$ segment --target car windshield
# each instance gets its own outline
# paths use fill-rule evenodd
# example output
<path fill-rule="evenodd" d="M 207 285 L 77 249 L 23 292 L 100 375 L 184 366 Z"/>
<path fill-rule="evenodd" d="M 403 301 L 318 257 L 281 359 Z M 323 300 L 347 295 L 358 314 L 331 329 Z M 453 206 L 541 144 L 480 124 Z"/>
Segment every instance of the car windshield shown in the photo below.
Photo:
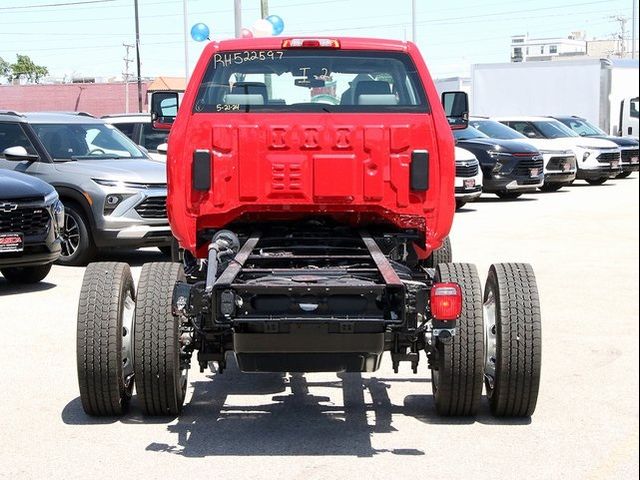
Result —
<path fill-rule="evenodd" d="M 459 130 L 453 130 L 453 133 L 456 140 L 468 140 L 478 138 L 488 138 L 490 137 L 479 130 L 470 125 L 467 128 Z"/>
<path fill-rule="evenodd" d="M 199 89 L 193 112 L 219 112 L 226 113 L 255 111 L 276 112 L 428 112 L 426 96 L 415 66 L 407 54 L 394 52 L 373 52 L 341 50 L 303 49 L 287 49 L 283 50 L 257 50 L 217 53 L 212 57 Z"/>
<path fill-rule="evenodd" d="M 546 121 L 532 121 L 533 125 L 538 129 L 545 138 L 555 138 L 578 137 L 579 135 L 569 128 L 560 122 L 556 120 L 548 120 Z"/>
<path fill-rule="evenodd" d="M 112 125 L 96 123 L 82 124 L 70 123 L 64 124 L 32 124 L 33 128 L 48 152 L 53 159 L 62 161 L 77 160 L 121 159 L 146 158 L 145 154 L 128 138 Z"/>
<path fill-rule="evenodd" d="M 597 136 L 606 135 L 606 133 L 597 127 L 585 120 L 574 118 L 564 118 L 560 120 L 560 121 L 569 128 L 576 133 L 581 136 Z"/>
<path fill-rule="evenodd" d="M 491 138 L 500 139 L 522 139 L 527 137 L 503 124 L 496 121 L 482 119 L 484 120 L 470 120 L 468 124 Z"/>

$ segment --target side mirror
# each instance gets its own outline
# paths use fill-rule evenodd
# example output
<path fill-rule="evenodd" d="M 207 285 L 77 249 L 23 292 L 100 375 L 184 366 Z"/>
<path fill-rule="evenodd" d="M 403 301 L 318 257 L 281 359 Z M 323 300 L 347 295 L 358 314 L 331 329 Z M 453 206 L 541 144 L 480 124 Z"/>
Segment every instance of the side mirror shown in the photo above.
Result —
<path fill-rule="evenodd" d="M 151 114 L 152 128 L 160 130 L 170 130 L 171 126 L 176 119 L 178 108 L 178 101 L 179 97 L 177 92 L 154 92 L 151 96 Z"/>
<path fill-rule="evenodd" d="M 452 91 L 450 92 L 443 92 L 441 96 L 441 101 L 444 108 L 447 119 L 452 130 L 466 129 L 468 125 L 469 112 L 468 97 L 467 92 L 457 91 Z"/>
<path fill-rule="evenodd" d="M 159 144 L 156 149 L 159 154 L 161 154 L 166 155 L 168 150 L 168 143 L 161 143 L 163 144 Z"/>
<path fill-rule="evenodd" d="M 29 154 L 25 148 L 21 146 L 13 146 L 5 149 L 2 153 L 6 160 L 11 161 L 27 161 L 31 162 L 36 161 L 40 158 L 38 155 Z"/>

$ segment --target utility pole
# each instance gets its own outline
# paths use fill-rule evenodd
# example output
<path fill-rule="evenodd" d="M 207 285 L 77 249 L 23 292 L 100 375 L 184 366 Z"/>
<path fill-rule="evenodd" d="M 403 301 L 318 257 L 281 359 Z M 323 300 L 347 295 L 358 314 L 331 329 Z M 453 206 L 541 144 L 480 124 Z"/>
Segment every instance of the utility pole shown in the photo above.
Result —
<path fill-rule="evenodd" d="M 234 16 L 235 34 L 235 38 L 241 38 L 242 22 L 242 13 L 241 0 L 234 0 Z"/>
<path fill-rule="evenodd" d="M 135 23 L 136 45 L 136 52 L 137 74 L 138 105 L 138 112 L 142 112 L 143 101 L 142 98 L 141 68 L 140 55 L 140 44 L 139 23 L 138 0 L 134 0 L 135 14 Z"/>
<path fill-rule="evenodd" d="M 125 113 L 129 113 L 129 81 L 130 77 L 129 68 L 129 64 L 134 61 L 130 57 L 130 49 L 134 47 L 134 45 L 122 43 L 126 50 L 126 55 L 123 59 L 125 63 L 125 72 L 124 70 L 123 75 L 125 82 Z"/>
<path fill-rule="evenodd" d="M 621 16 L 614 16 L 613 19 L 620 24 L 620 32 L 618 35 L 619 40 L 620 40 L 618 52 L 620 58 L 624 58 L 626 53 L 626 24 L 629 18 Z M 636 1 L 634 0 L 634 5 Z"/>
<path fill-rule="evenodd" d="M 412 0 L 412 42 L 416 43 L 416 0 Z"/>

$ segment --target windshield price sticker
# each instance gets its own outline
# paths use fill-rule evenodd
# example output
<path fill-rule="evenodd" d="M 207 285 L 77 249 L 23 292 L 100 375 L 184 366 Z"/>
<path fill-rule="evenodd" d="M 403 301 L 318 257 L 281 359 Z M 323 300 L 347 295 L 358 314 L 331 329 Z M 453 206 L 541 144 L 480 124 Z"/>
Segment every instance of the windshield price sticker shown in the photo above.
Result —
<path fill-rule="evenodd" d="M 242 64 L 246 62 L 272 60 L 279 60 L 283 57 L 284 53 L 283 51 L 273 50 L 262 50 L 258 51 L 254 50 L 252 51 L 248 51 L 229 53 L 218 53 L 214 55 L 214 69 L 219 64 L 223 66 L 228 66 L 233 64 L 238 65 Z"/>

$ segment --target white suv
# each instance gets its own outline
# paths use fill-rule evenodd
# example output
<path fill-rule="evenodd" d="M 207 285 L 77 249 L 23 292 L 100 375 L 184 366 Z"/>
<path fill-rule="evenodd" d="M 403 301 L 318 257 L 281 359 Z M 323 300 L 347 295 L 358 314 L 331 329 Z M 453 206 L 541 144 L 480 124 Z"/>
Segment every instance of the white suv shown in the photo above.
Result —
<path fill-rule="evenodd" d="M 152 159 L 160 161 L 166 161 L 167 142 L 168 130 L 159 130 L 152 128 L 150 114 L 138 113 L 136 114 L 122 114 L 108 115 L 101 117 L 105 122 L 113 125 L 121 131 L 137 144 L 145 148 Z"/>
<path fill-rule="evenodd" d="M 580 136 L 572 130 L 557 120 L 548 117 L 528 116 L 497 117 L 495 119 L 531 139 L 557 139 L 559 144 L 572 150 L 577 159 L 578 170 L 576 178 L 586 180 L 589 184 L 598 185 L 605 183 L 609 178 L 613 178 L 621 173 L 621 154 L 618 145 L 608 140 Z"/>
<path fill-rule="evenodd" d="M 455 187 L 456 209 L 462 208 L 467 203 L 477 200 L 482 195 L 482 172 L 477 159 L 474 154 L 460 147 L 455 147 L 456 174 L 455 183 Z"/>

